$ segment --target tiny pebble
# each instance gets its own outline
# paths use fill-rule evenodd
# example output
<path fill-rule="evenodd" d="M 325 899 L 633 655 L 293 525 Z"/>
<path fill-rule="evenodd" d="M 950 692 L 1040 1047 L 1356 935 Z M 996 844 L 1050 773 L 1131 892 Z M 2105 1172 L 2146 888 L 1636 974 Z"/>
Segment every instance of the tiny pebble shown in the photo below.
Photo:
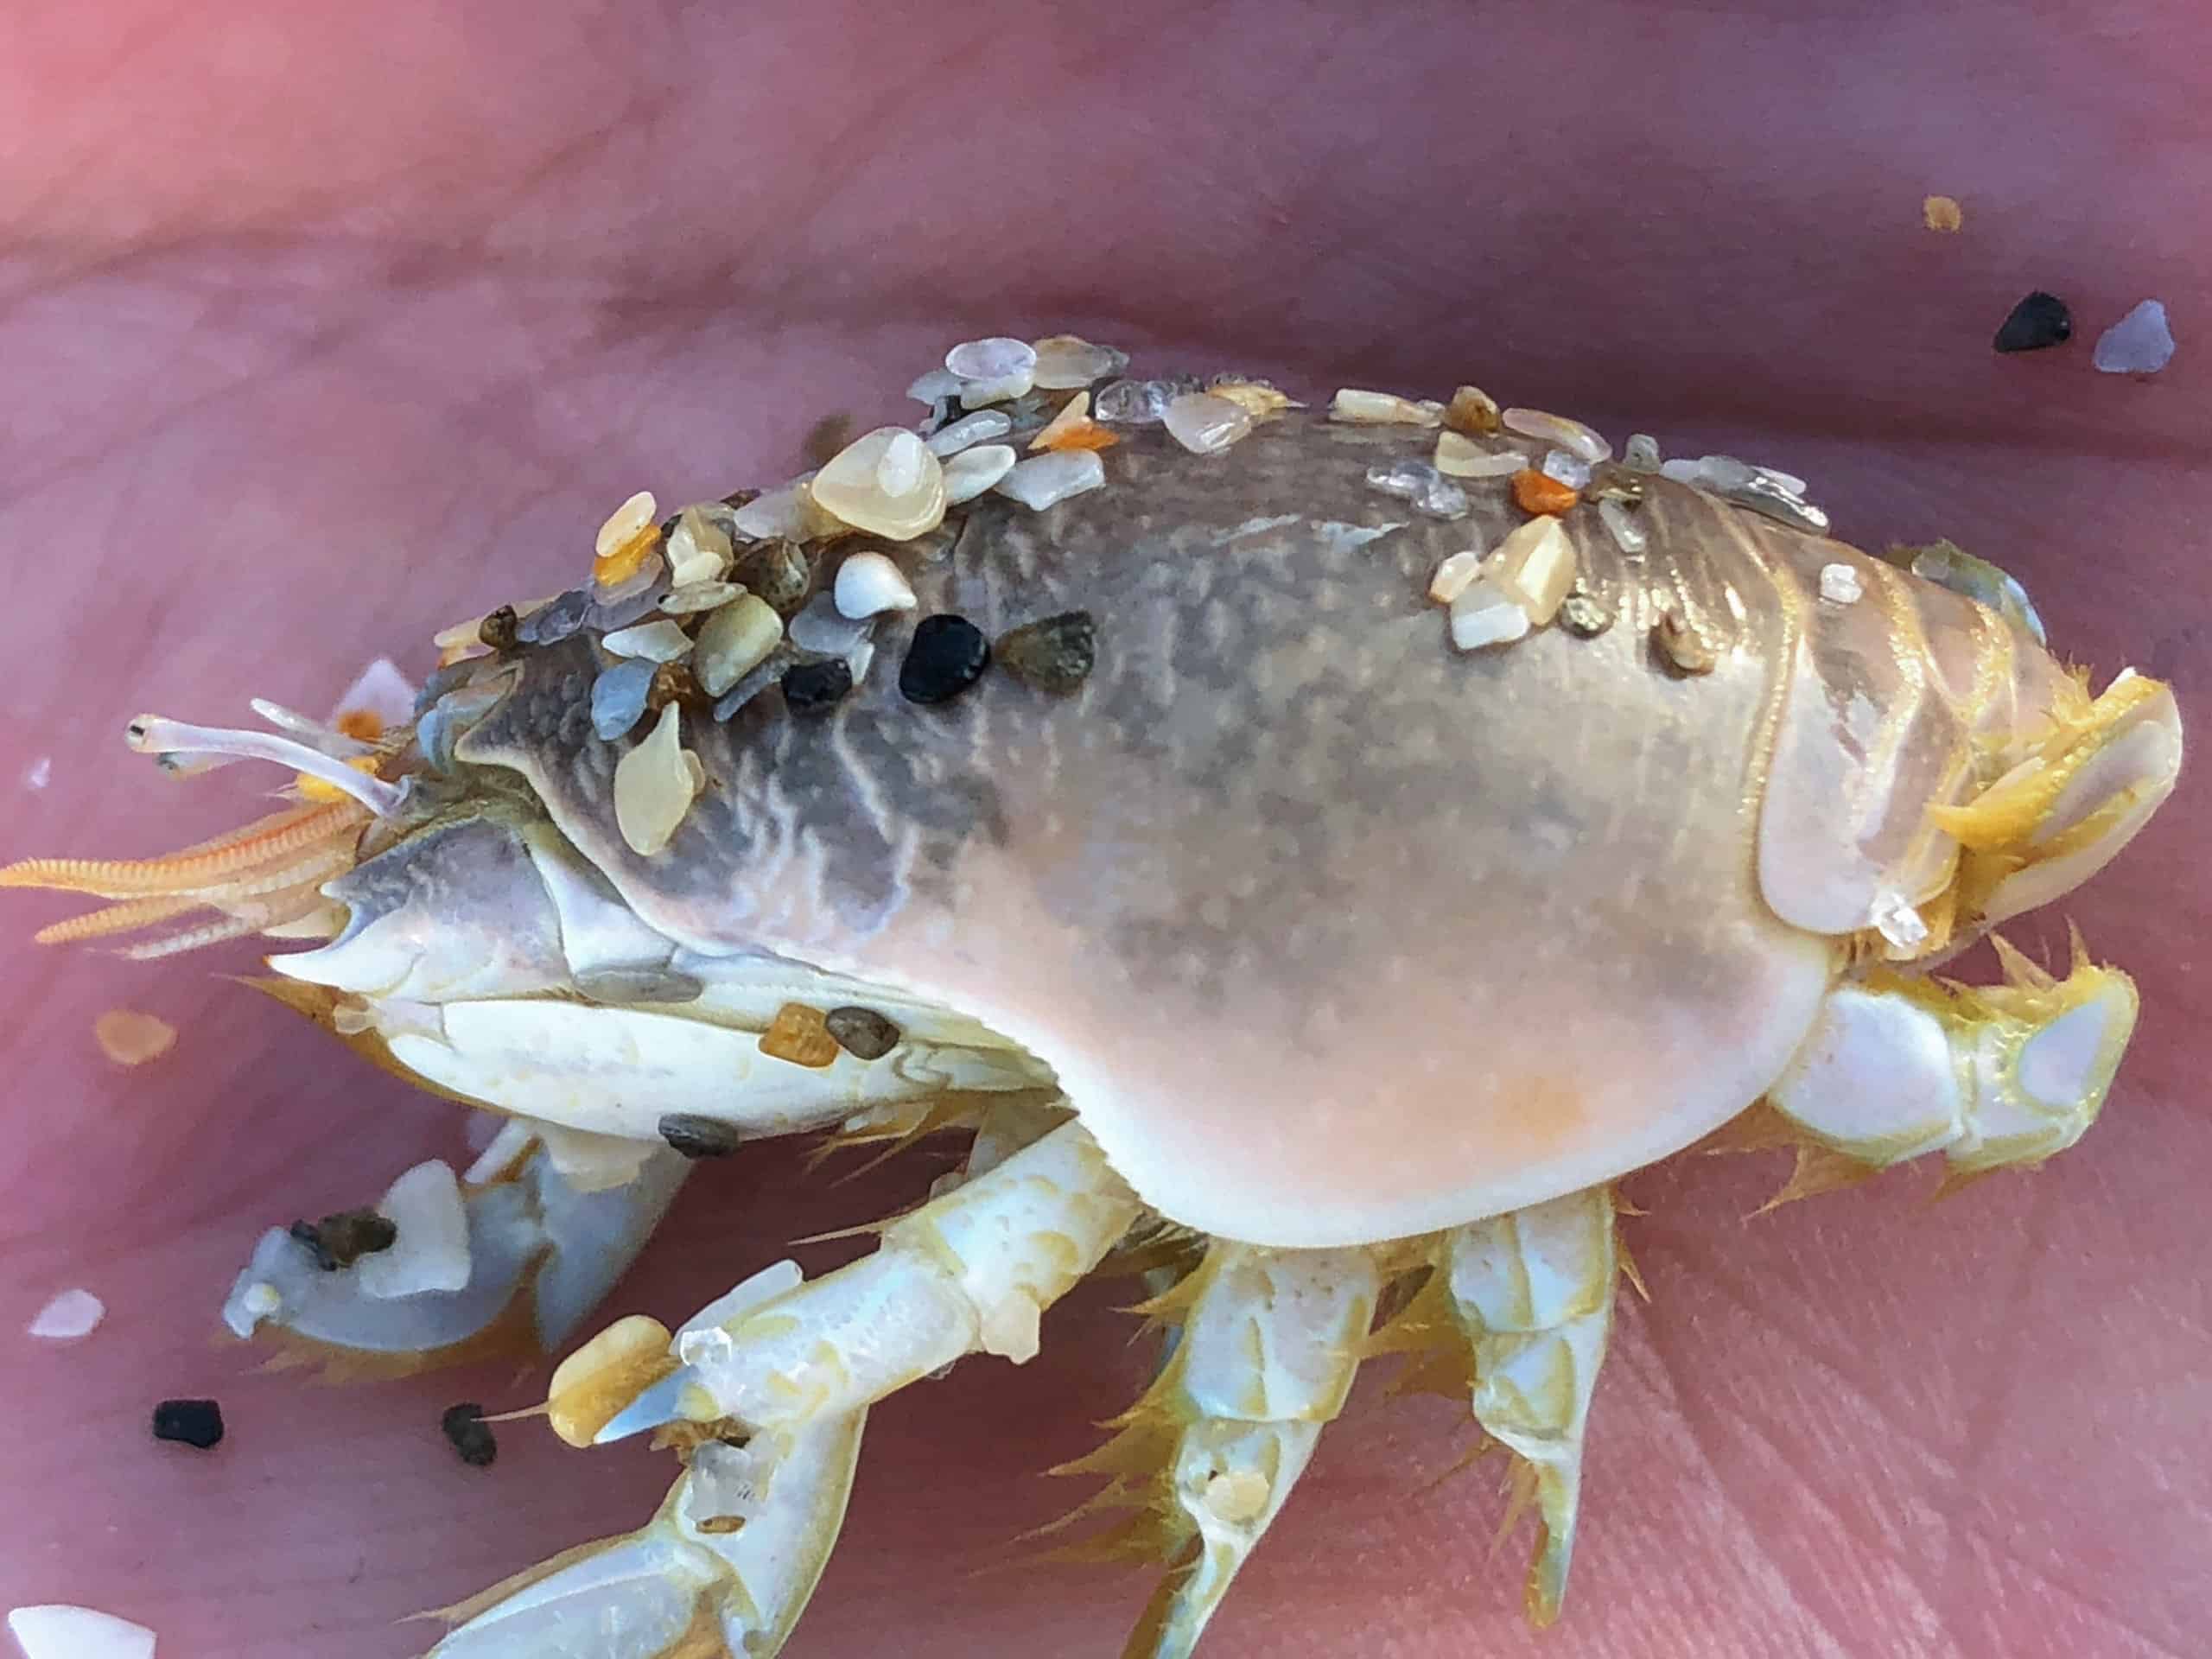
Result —
<path fill-rule="evenodd" d="M 1630 556 L 1641 555 L 1648 549 L 1649 538 L 1633 511 L 1622 501 L 1610 498 L 1599 500 L 1598 511 L 1601 523 L 1621 551 Z"/>
<path fill-rule="evenodd" d="M 479 625 L 479 637 L 481 644 L 496 652 L 512 651 L 518 643 L 519 619 L 517 610 L 512 605 L 504 605 L 485 615 Z"/>
<path fill-rule="evenodd" d="M 1993 346 L 1998 353 L 2018 353 L 2051 347 L 2069 340 L 2072 332 L 2070 312 L 2063 299 L 2040 289 L 2027 295 L 2014 306 L 1995 334 Z"/>
<path fill-rule="evenodd" d="M 1428 590 L 1428 597 L 1436 603 L 1449 605 L 1477 579 L 1480 573 L 1482 554 L 1478 550 L 1464 550 L 1448 556 L 1440 563 L 1433 576 Z"/>
<path fill-rule="evenodd" d="M 1630 435 L 1624 454 L 1623 465 L 1629 471 L 1644 474 L 1657 474 L 1662 468 L 1661 451 L 1656 438 L 1649 434 L 1637 433 Z"/>
<path fill-rule="evenodd" d="M 1091 612 L 1077 610 L 1048 617 L 1006 631 L 993 647 L 993 655 L 1007 670 L 1026 682 L 1050 693 L 1065 694 L 1078 689 L 1096 664 L 1096 625 Z"/>
<path fill-rule="evenodd" d="M 212 1449 L 224 1439 L 224 1424 L 219 1402 L 212 1399 L 171 1399 L 159 1402 L 152 1414 L 152 1432 L 156 1440 L 188 1445 L 200 1450 Z"/>
<path fill-rule="evenodd" d="M 688 1160 L 728 1156 L 739 1149 L 744 1138 L 735 1127 L 723 1121 L 698 1114 L 668 1113 L 658 1119 L 658 1131 L 669 1147 Z"/>
<path fill-rule="evenodd" d="M 912 588 L 895 562 L 880 551 L 865 550 L 849 556 L 838 569 L 832 588 L 835 608 L 845 618 L 862 621 L 887 611 L 913 609 L 918 602 Z"/>
<path fill-rule="evenodd" d="M 397 1239 L 397 1224 L 372 1209 L 357 1209 L 324 1216 L 318 1224 L 296 1220 L 289 1229 L 289 1236 L 313 1253 L 319 1270 L 330 1273 L 350 1267 L 362 1256 L 391 1249 Z"/>
<path fill-rule="evenodd" d="M 979 443 L 987 442 L 1007 435 L 1012 429 L 1012 420 L 1000 410 L 988 409 L 969 414 L 939 429 L 925 441 L 928 448 L 941 458 L 949 458 Z M 946 471 L 950 484 L 950 468 Z"/>
<path fill-rule="evenodd" d="M 1963 216 L 1961 207 L 1956 200 L 1946 195 L 1931 194 L 1923 199 L 1923 223 L 1929 231 L 1944 233 L 1955 233 L 1962 228 Z"/>
<path fill-rule="evenodd" d="M 1365 478 L 1369 486 L 1383 493 L 1408 500 L 1419 513 L 1441 519 L 1452 520 L 1465 516 L 1470 504 L 1464 490 L 1428 462 L 1412 459 L 1403 459 L 1369 468 Z"/>
<path fill-rule="evenodd" d="M 1495 401 L 1478 387 L 1464 384 L 1456 389 L 1442 416 L 1445 426 L 1462 435 L 1479 436 L 1493 435 L 1501 429 L 1501 410 Z"/>
<path fill-rule="evenodd" d="M 959 505 L 980 496 L 997 485 L 1017 463 L 1017 453 L 1010 445 L 987 443 L 960 450 L 947 461 L 943 470 L 947 505 Z"/>
<path fill-rule="evenodd" d="M 1839 562 L 1823 565 L 1819 578 L 1819 591 L 1822 601 L 1839 605 L 1853 603 L 1862 596 L 1863 588 L 1859 573 L 1849 564 Z"/>
<path fill-rule="evenodd" d="M 457 1403 L 447 1408 L 442 1415 L 440 1429 L 464 1464 L 475 1467 L 489 1467 L 495 1462 L 498 1452 L 497 1440 L 491 1427 L 484 1421 L 481 1404 L 470 1402 Z"/>
<path fill-rule="evenodd" d="M 1609 442 L 1584 423 L 1544 411 L 1523 408 L 1509 408 L 1501 412 L 1501 420 L 1505 430 L 1562 447 L 1578 458 L 1594 465 L 1610 459 L 1612 452 Z"/>
<path fill-rule="evenodd" d="M 131 1067 L 145 1064 L 165 1053 L 174 1045 L 177 1034 L 175 1027 L 159 1017 L 136 1011 L 118 1008 L 108 1010 L 96 1017 L 93 1027 L 95 1039 L 106 1058 L 117 1064 Z"/>
<path fill-rule="evenodd" d="M 1096 452 L 1086 450 L 1053 452 L 1022 461 L 1010 468 L 993 486 L 999 492 L 1036 511 L 1043 511 L 1071 497 L 1103 486 L 1105 481 L 1104 464 Z"/>
<path fill-rule="evenodd" d="M 1115 348 L 1099 346 L 1072 335 L 1056 335 L 1033 342 L 1034 385 L 1041 390 L 1071 390 L 1085 387 L 1102 378 L 1120 373 L 1128 365 L 1127 354 Z"/>
<path fill-rule="evenodd" d="M 1526 456 L 1516 450 L 1489 451 L 1463 433 L 1448 429 L 1440 432 L 1431 462 L 1440 473 L 1457 478 L 1495 478 L 1507 476 L 1526 465 Z"/>
<path fill-rule="evenodd" d="M 855 620 L 841 611 L 831 591 L 826 590 L 818 593 L 790 620 L 785 633 L 794 648 L 812 655 L 844 657 L 871 632 L 872 619 Z"/>
<path fill-rule="evenodd" d="M 659 608 L 665 615 L 680 616 L 716 610 L 741 597 L 747 590 L 742 584 L 722 580 L 707 580 L 676 587 L 661 601 Z"/>
<path fill-rule="evenodd" d="M 603 636 L 601 644 L 611 655 L 626 659 L 639 659 L 656 664 L 677 661 L 690 653 L 692 642 L 677 623 L 663 619 L 618 629 Z"/>
<path fill-rule="evenodd" d="M 963 381 L 995 381 L 1026 373 L 1033 373 L 1039 354 L 1027 342 L 1006 337 L 991 337 L 963 342 L 949 350 L 944 361 L 946 371 Z"/>
<path fill-rule="evenodd" d="M 630 544 L 651 525 L 658 516 L 656 499 L 651 492 L 640 491 L 630 497 L 607 516 L 597 531 L 594 542 L 594 556 L 607 560 Z"/>
<path fill-rule="evenodd" d="M 1565 450 L 1554 448 L 1548 452 L 1542 460 L 1540 470 L 1546 475 L 1577 492 L 1587 487 L 1592 475 L 1592 464 Z"/>
<path fill-rule="evenodd" d="M 35 1338 L 57 1342 L 76 1341 L 91 1333 L 103 1319 L 105 1309 L 99 1298 L 83 1288 L 71 1288 L 56 1294 L 39 1311 L 28 1327 L 28 1334 Z"/>
<path fill-rule="evenodd" d="M 911 399 L 932 407 L 959 394 L 961 377 L 941 366 L 927 372 L 909 385 L 906 395 Z"/>
<path fill-rule="evenodd" d="M 841 659 L 795 664 L 783 672 L 780 681 L 787 707 L 796 713 L 817 712 L 832 707 L 850 692 L 854 682 L 849 664 Z"/>
<path fill-rule="evenodd" d="M 1334 394 L 1329 411 L 1330 418 L 1340 422 L 1362 424 L 1407 423 L 1428 428 L 1439 426 L 1444 418 L 1444 406 L 1429 401 L 1415 401 L 1392 394 L 1357 388 L 1341 388 Z"/>
<path fill-rule="evenodd" d="M 593 607 L 593 596 L 585 589 L 573 589 L 561 594 L 520 621 L 517 636 L 523 644 L 550 645 L 568 639 L 582 628 Z"/>
<path fill-rule="evenodd" d="M 2163 302 L 2146 298 L 2101 335 L 2094 348 L 2093 362 L 2099 371 L 2109 373 L 2155 373 L 2166 367 L 2177 348 Z"/>
<path fill-rule="evenodd" d="M 1589 639 L 1602 633 L 1611 625 L 1612 614 L 1579 579 L 1561 604 L 1557 619 L 1562 627 L 1575 637 Z"/>
<path fill-rule="evenodd" d="M 1163 414 L 1163 425 L 1185 449 L 1197 454 L 1211 454 L 1224 450 L 1250 433 L 1253 423 L 1249 410 L 1230 399 L 1209 393 L 1184 394 L 1171 400 Z"/>
<path fill-rule="evenodd" d="M 917 626 L 899 671 L 899 687 L 902 696 L 914 702 L 929 706 L 952 699 L 980 678 L 990 658 L 990 645 L 978 627 L 963 617 L 950 613 L 940 613 L 924 618 Z"/>
<path fill-rule="evenodd" d="M 1098 390 L 1092 410 L 1096 419 L 1122 424 L 1148 424 L 1160 423 L 1178 390 L 1170 382 L 1155 379 L 1116 379 Z"/>
<path fill-rule="evenodd" d="M 888 1053 L 899 1042 L 901 1033 L 896 1024 L 873 1009 L 854 1006 L 844 1006 L 830 1009 L 824 1017 L 826 1029 L 846 1052 L 862 1060 L 875 1060 Z"/>

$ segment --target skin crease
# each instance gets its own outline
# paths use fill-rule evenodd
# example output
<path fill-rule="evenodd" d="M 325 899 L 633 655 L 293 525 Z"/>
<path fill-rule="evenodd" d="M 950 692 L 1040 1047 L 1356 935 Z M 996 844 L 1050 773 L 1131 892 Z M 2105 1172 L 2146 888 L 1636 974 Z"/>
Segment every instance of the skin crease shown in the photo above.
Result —
<path fill-rule="evenodd" d="M 143 855 L 215 833 L 263 805 L 249 770 L 173 785 L 117 741 L 133 712 L 238 721 L 250 694 L 319 710 L 376 653 L 423 671 L 435 626 L 577 579 L 599 518 L 641 485 L 671 503 L 785 476 L 815 418 L 911 419 L 897 391 L 956 339 L 1071 328 L 1135 350 L 1141 367 L 1238 365 L 1321 395 L 1347 381 L 1443 397 L 1459 378 L 1688 454 L 1725 448 L 1801 473 L 1857 543 L 1952 537 L 2018 573 L 2069 655 L 2167 677 L 2200 727 L 2208 702 L 2212 278 L 2197 187 L 2212 167 L 2207 23 L 2193 5 L 1954 5 L 1869 23 L 1861 7 L 1592 5 L 1573 16 L 1434 6 L 1058 8 L 559 8 L 394 5 L 19 8 L 1 22 L 0 537 L 14 590 L 1 625 L 0 855 Z M 1387 1401 L 1370 1374 L 1216 1624 L 1211 1652 L 1309 1656 L 2158 1655 L 2197 1651 L 2212 1539 L 2212 1263 L 2200 1224 L 2208 903 L 2202 763 L 2120 863 L 2062 909 L 2142 985 L 2145 1014 L 2104 1120 L 2076 1153 L 1929 1209 L 1926 1170 L 1742 1223 L 1783 1173 L 1771 1160 L 1681 1159 L 1631 1179 L 1628 1239 L 1655 1301 L 1624 1300 L 1595 1410 L 1576 1574 L 1561 1626 L 1538 1638 L 1519 1621 L 1526 1529 L 1492 1555 L 1502 1499 L 1482 1471 L 1432 1488 L 1466 1443 L 1449 1402 Z M 108 1322 L 79 1345 L 1 1336 L 0 1598 L 89 1603 L 153 1625 L 164 1654 L 395 1659 L 431 1635 L 391 1621 L 650 1514 L 672 1466 L 632 1445 L 585 1456 L 518 1422 L 491 1471 L 462 1467 L 436 1433 L 446 1403 L 529 1404 L 545 1376 L 504 1368 L 332 1389 L 208 1341 L 219 1298 L 259 1227 L 371 1199 L 404 1166 L 460 1151 L 458 1120 L 218 975 L 251 969 L 249 951 L 143 966 L 26 942 L 68 904 L 10 897 L 0 944 L 10 1078 L 0 1185 L 0 1326 L 75 1284 L 107 1300 Z M 1086 1493 L 1035 1472 L 1086 1449 L 1147 1370 L 1108 1284 L 1056 1313 L 1029 1367 L 981 1359 L 877 1409 L 843 1542 L 791 1654 L 1116 1653 L 1149 1586 L 1141 1572 L 1033 1565 L 1016 1537 Z M 804 1236 L 887 1214 L 944 1165 L 930 1153 L 838 1186 L 774 1146 L 702 1173 L 607 1309 L 677 1319 Z M 2094 374 L 2094 336 L 2146 294 L 2167 301 L 2182 348 L 2156 379 Z M 129 1071 L 99 1057 L 92 1018 L 118 1004 L 160 1013 L 182 1033 L 164 1059 Z M 2069 347 L 2002 359 L 1988 336 L 2031 287 L 2074 305 Z M 206 1456 L 147 1439 L 156 1398 L 219 1395 L 232 1436 Z M 1962 200 L 1961 234 L 1923 230 L 1923 194 Z M 2009 931 L 2054 960 L 2065 935 L 2056 913 Z M 850 1243 L 799 1249 L 810 1272 L 851 1255 Z"/>

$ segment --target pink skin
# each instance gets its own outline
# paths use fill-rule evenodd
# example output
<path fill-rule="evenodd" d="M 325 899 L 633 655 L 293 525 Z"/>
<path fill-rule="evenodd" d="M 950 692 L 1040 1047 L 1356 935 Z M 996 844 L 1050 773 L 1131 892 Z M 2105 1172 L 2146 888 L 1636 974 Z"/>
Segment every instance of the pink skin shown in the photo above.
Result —
<path fill-rule="evenodd" d="M 2212 293 L 2203 215 L 2209 32 L 2196 5 L 1942 8 L 1872 26 L 1846 9 L 1589 7 L 1568 33 L 1542 9 L 1258 7 L 948 8 L 906 22 L 855 3 L 579 15 L 407 1 L 379 6 L 97 7 L 52 12 L 0 54 L 3 543 L 14 578 L 0 853 L 151 854 L 240 821 L 274 774 L 168 785 L 117 741 L 135 711 L 229 721 L 253 693 L 315 709 L 378 652 L 422 668 L 435 626 L 576 579 L 598 517 L 641 484 L 670 503 L 785 474 L 814 417 L 904 418 L 897 390 L 956 338 L 1072 327 L 1139 350 L 1141 360 L 1447 392 L 1457 378 L 1691 452 L 1725 448 L 1799 472 L 1861 544 L 1950 535 L 2018 572 L 2066 650 L 2107 674 L 2132 661 L 2205 708 Z M 1565 1624 L 1539 1644 L 1518 1618 L 1523 1536 L 1490 1556 L 1501 1499 L 1483 1475 L 1428 1489 L 1465 1443 L 1459 1412 L 1363 1389 L 1217 1625 L 1217 1652 L 1296 1656 L 2179 1654 L 2200 1643 L 2212 1487 L 2200 1044 L 2212 1010 L 2193 960 L 2209 931 L 2201 765 L 2127 858 L 2065 908 L 2143 986 L 2145 1018 L 2104 1123 L 2041 1176 L 1998 1178 L 1931 1211 L 1922 1172 L 1741 1224 L 1780 1171 L 1750 1160 L 1682 1160 L 1633 1179 L 1630 1239 L 1656 1302 L 1625 1304 L 1597 1407 L 1579 1561 Z M 458 1147 L 454 1109 L 374 1074 L 217 973 L 246 954 L 143 967 L 0 944 L 15 1030 L 0 1183 L 0 1324 L 76 1283 L 107 1299 L 108 1323 L 67 1349 L 7 1338 L 10 1408 L 0 1447 L 0 1598 L 88 1602 L 154 1625 L 168 1654 L 385 1659 L 426 1647 L 429 1630 L 391 1622 L 648 1514 L 671 1470 L 633 1446 L 586 1457 L 517 1423 L 490 1472 L 461 1466 L 435 1432 L 448 1402 L 529 1402 L 544 1377 L 504 1367 L 334 1391 L 207 1342 L 219 1295 L 260 1226 L 365 1200 L 407 1163 Z M 1077 1297 L 1026 1370 L 981 1360 L 878 1411 L 845 1540 L 793 1654 L 1115 1653 L 1147 1587 L 1137 1573 L 1028 1566 L 1016 1536 L 1082 1495 L 1033 1473 L 1084 1449 L 1144 1376 L 1113 1286 Z M 804 1235 L 884 1214 L 939 1166 L 926 1156 L 837 1187 L 773 1147 L 702 1179 L 612 1305 L 676 1319 Z M 2156 380 L 2092 373 L 2094 334 L 2148 294 L 2168 301 L 2183 348 Z M 1987 337 L 2031 286 L 2065 295 L 2081 334 L 2060 352 L 2000 359 Z M 89 1026 L 115 1004 L 157 1011 L 183 1033 L 168 1057 L 137 1071 L 103 1060 Z M 147 1440 L 156 1398 L 219 1395 L 232 1438 L 207 1456 Z M 1922 195 L 1961 199 L 1962 234 L 1921 229 Z M 10 941 L 67 906 L 11 899 Z M 2063 938 L 2051 916 L 2014 930 L 2031 949 Z"/>

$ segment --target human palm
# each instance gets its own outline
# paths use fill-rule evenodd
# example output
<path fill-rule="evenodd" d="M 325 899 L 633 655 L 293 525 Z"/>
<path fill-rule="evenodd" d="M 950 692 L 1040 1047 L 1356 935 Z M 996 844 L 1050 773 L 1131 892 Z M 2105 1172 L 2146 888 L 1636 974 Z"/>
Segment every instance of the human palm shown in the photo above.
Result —
<path fill-rule="evenodd" d="M 1157 364 L 1445 394 L 1459 379 L 1691 453 L 1726 449 L 1804 474 L 1851 541 L 1954 538 L 2019 574 L 2069 655 L 2171 679 L 2189 715 L 2207 679 L 2208 378 L 2187 335 L 2212 300 L 2202 219 L 2177 210 L 2212 162 L 2194 12 L 1954 7 L 1870 26 L 1834 9 L 1490 14 L 1472 8 L 984 8 L 910 16 L 848 3 L 703 12 L 409 4 L 311 15 L 256 1 L 217 16 L 109 5 L 23 22 L 0 68 L 5 213 L 0 511 L 15 584 L 0 853 L 149 854 L 220 830 L 255 809 L 244 772 L 172 785 L 114 741 L 134 712 L 232 721 L 249 694 L 317 709 L 378 653 L 421 667 L 433 627 L 573 580 L 598 517 L 639 486 L 675 503 L 785 476 L 818 417 L 901 418 L 895 390 L 961 337 L 1077 329 Z M 1916 1173 L 1742 1224 L 1779 1174 L 1742 1160 L 1682 1159 L 1630 1179 L 1628 1243 L 1654 1297 L 1623 1317 L 1596 1405 L 1574 1592 L 1548 1655 L 2135 1655 L 2191 1651 L 2209 1587 L 2212 1335 L 2197 1185 L 2212 1150 L 2190 1056 L 2211 1007 L 2191 960 L 2212 908 L 2196 846 L 2208 791 L 2190 776 L 2158 821 L 2069 912 L 2142 986 L 2145 1014 L 2103 1124 L 2044 1173 L 1993 1179 L 1931 1211 Z M 463 1467 L 436 1433 L 447 1402 L 530 1403 L 543 1378 L 501 1367 L 334 1389 L 207 1344 L 218 1300 L 262 1226 L 368 1200 L 398 1168 L 460 1147 L 455 1110 L 372 1072 L 194 958 L 150 968 L 13 944 L 0 1283 L 22 1317 L 65 1284 L 93 1287 L 111 1313 L 89 1340 L 12 1357 L 0 1595 L 111 1607 L 156 1627 L 167 1653 L 385 1659 L 429 1643 L 391 1621 L 647 1516 L 671 1468 L 631 1446 L 581 1456 L 516 1423 L 490 1471 Z M 982 1359 L 878 1408 L 843 1541 L 793 1654 L 1113 1653 L 1146 1591 L 1129 1573 L 1030 1566 L 1020 1535 L 1084 1495 L 1035 1472 L 1085 1449 L 1148 1370 L 1110 1287 L 1075 1297 L 1025 1369 Z M 1224 1654 L 1532 1654 L 1491 1478 L 1444 1474 L 1471 1432 L 1446 1402 L 1388 1402 L 1370 1379 L 1214 1627 Z M 804 1236 L 887 1214 L 941 1166 L 924 1153 L 840 1186 L 774 1145 L 703 1173 L 611 1304 L 677 1319 Z M 2183 350 L 2156 380 L 2094 374 L 2085 340 L 2034 358 L 1998 358 L 1987 335 L 2030 287 L 2064 293 L 2090 332 L 2151 292 L 2172 306 Z M 120 1002 L 173 1020 L 176 1049 L 142 1071 L 101 1059 L 90 1019 Z M 155 1398 L 219 1395 L 232 1435 L 207 1456 L 147 1440 Z M 1923 231 L 1919 199 L 1962 196 L 1961 234 Z M 2063 925 L 2035 917 L 2015 937 L 2047 952 Z"/>

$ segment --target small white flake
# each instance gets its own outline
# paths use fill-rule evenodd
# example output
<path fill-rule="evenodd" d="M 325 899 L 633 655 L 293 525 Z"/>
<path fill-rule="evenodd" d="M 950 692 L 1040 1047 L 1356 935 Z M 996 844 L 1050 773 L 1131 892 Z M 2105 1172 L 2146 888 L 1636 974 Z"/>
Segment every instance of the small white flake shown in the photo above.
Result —
<path fill-rule="evenodd" d="M 1036 511 L 1042 511 L 1071 496 L 1103 486 L 1105 480 L 1104 466 L 1096 451 L 1058 451 L 1026 460 L 1011 467 L 995 485 L 997 491 Z"/>
<path fill-rule="evenodd" d="M 26 770 L 25 781 L 28 787 L 34 791 L 44 790 L 50 781 L 52 773 L 52 760 L 50 756 L 41 756 Z"/>
<path fill-rule="evenodd" d="M 416 689 L 389 658 L 381 657 L 370 663 L 336 700 L 327 723 L 334 726 L 341 714 L 364 711 L 375 715 L 387 730 L 404 726 L 413 719 Z"/>
<path fill-rule="evenodd" d="M 2174 355 L 2176 345 L 2163 302 L 2148 298 L 2137 305 L 2100 336 L 2092 357 L 2096 370 L 2109 373 L 2155 373 L 2164 369 Z"/>
<path fill-rule="evenodd" d="M 1916 949 L 1929 938 L 1929 927 L 1915 906 L 1893 892 L 1878 894 L 1872 908 L 1872 918 L 1878 932 L 1894 950 L 1909 952 Z"/>
<path fill-rule="evenodd" d="M 467 1286 L 471 1262 L 466 1212 L 454 1172 L 443 1160 L 429 1159 L 399 1175 L 376 1207 L 378 1213 L 393 1223 L 397 1235 L 390 1249 L 362 1255 L 353 1267 L 363 1294 L 384 1300 L 430 1290 L 457 1291 Z"/>
<path fill-rule="evenodd" d="M 28 1327 L 30 1337 L 60 1343 L 81 1339 L 97 1327 L 105 1314 L 101 1300 L 85 1289 L 73 1287 L 58 1294 L 41 1308 Z"/>
<path fill-rule="evenodd" d="M 1824 565 L 1820 573 L 1819 585 L 1821 597 L 1824 601 L 1839 605 L 1853 604 L 1862 596 L 1863 589 L 1861 580 L 1857 571 L 1849 564 L 1839 562 Z"/>
<path fill-rule="evenodd" d="M 8 1615 L 8 1628 L 26 1659 L 154 1659 L 156 1636 L 151 1630 L 98 1610 L 67 1605 L 43 1605 L 15 1608 Z"/>
<path fill-rule="evenodd" d="M 283 1301 L 281 1294 L 276 1286 L 265 1281 L 254 1282 L 247 1287 L 241 1297 L 241 1305 L 245 1312 L 257 1319 L 271 1318 L 282 1310 Z"/>

